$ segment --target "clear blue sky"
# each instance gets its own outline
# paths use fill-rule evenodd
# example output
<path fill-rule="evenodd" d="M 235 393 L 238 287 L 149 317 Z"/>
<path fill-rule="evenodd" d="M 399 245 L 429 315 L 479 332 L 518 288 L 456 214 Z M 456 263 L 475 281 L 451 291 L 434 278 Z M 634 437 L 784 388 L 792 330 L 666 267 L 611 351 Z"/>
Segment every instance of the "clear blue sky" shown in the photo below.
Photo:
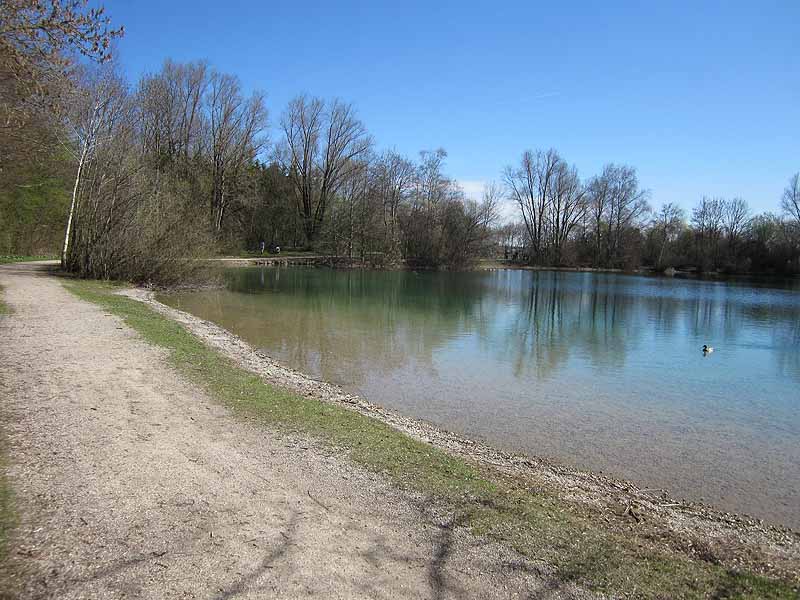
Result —
<path fill-rule="evenodd" d="M 800 170 L 800 1 L 639 2 L 346 2 L 255 2 L 195 0 L 105 0 L 109 15 L 128 30 L 120 46 L 120 60 L 131 78 L 157 69 L 166 57 L 181 61 L 204 58 L 221 70 L 238 74 L 246 88 L 265 90 L 273 125 L 291 97 L 302 92 L 352 101 L 379 144 L 413 156 L 420 150 L 444 147 L 449 154 L 446 170 L 471 192 L 483 181 L 500 178 L 501 171 L 527 148 L 555 148 L 587 178 L 609 161 L 637 166 L 643 186 L 651 190 L 653 205 L 673 200 L 688 209 L 703 195 L 743 196 L 755 210 L 778 210 L 779 198 L 791 174 Z"/>

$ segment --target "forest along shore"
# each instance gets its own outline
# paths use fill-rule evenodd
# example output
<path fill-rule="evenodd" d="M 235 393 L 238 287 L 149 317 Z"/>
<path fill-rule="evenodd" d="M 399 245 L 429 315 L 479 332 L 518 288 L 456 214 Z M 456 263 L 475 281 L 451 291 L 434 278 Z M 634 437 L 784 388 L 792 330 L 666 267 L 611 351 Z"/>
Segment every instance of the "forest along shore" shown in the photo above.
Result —
<path fill-rule="evenodd" d="M 579 598 L 605 593 L 638 597 L 706 597 L 725 592 L 731 597 L 795 597 L 800 579 L 800 535 L 760 525 L 757 521 L 674 501 L 664 494 L 638 490 L 630 484 L 496 451 L 385 410 L 274 363 L 225 330 L 155 302 L 150 294 L 136 289 L 121 298 L 111 286 L 88 282 L 66 282 L 73 295 L 41 263 L 0 266 L 0 286 L 13 315 L 0 318 L 5 461 L 16 523 L 6 547 L 0 581 L 13 597 L 113 597 L 135 591 L 145 598 L 193 594 L 212 597 L 298 595 L 360 597 L 518 597 Z M 249 406 L 248 397 L 263 392 L 264 406 Z M 222 381 L 240 368 L 243 378 Z M 358 452 L 360 443 L 377 445 Z"/>

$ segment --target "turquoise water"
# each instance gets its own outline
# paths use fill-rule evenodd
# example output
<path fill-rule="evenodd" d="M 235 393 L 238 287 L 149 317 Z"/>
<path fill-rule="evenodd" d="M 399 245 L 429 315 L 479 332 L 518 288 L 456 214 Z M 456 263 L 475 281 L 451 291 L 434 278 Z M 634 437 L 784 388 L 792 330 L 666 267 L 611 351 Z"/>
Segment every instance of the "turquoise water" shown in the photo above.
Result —
<path fill-rule="evenodd" d="M 318 378 L 332 381 L 377 403 L 510 450 L 549 457 L 557 461 L 630 479 L 645 487 L 669 489 L 676 495 L 800 528 L 800 282 L 712 282 L 590 273 L 512 271 L 432 273 L 250 268 L 228 270 L 228 290 L 172 293 L 162 300 L 228 328 L 282 362 Z M 716 351 L 704 357 L 701 345 L 710 344 Z"/>

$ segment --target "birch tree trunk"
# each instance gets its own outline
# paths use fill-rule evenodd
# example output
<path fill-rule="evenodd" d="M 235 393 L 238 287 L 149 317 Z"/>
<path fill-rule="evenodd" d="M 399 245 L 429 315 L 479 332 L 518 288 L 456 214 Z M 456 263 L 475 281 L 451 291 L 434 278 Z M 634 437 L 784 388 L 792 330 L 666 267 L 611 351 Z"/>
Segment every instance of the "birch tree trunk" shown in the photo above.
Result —
<path fill-rule="evenodd" d="M 88 137 L 84 142 L 79 161 L 75 179 L 69 213 L 65 233 L 63 246 L 61 256 L 61 265 L 62 269 L 66 268 L 66 263 L 70 242 L 72 226 L 77 200 L 79 187 L 83 169 L 88 154 L 89 144 Z"/>

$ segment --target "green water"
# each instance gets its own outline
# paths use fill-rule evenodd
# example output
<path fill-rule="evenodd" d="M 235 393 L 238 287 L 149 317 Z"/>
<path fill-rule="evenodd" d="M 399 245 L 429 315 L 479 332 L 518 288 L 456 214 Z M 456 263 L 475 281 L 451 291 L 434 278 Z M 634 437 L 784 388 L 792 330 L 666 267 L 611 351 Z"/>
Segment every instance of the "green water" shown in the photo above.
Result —
<path fill-rule="evenodd" d="M 800 282 L 773 283 L 688 281 L 607 274 L 506 271 L 455 273 L 374 272 L 309 269 L 248 268 L 227 270 L 228 290 L 172 293 L 161 300 L 228 328 L 283 363 L 316 377 L 332 381 L 377 403 L 510 450 L 550 457 L 559 462 L 628 478 L 645 487 L 668 488 L 676 494 L 800 529 Z M 700 350 L 704 343 L 716 347 L 707 357 Z"/>

